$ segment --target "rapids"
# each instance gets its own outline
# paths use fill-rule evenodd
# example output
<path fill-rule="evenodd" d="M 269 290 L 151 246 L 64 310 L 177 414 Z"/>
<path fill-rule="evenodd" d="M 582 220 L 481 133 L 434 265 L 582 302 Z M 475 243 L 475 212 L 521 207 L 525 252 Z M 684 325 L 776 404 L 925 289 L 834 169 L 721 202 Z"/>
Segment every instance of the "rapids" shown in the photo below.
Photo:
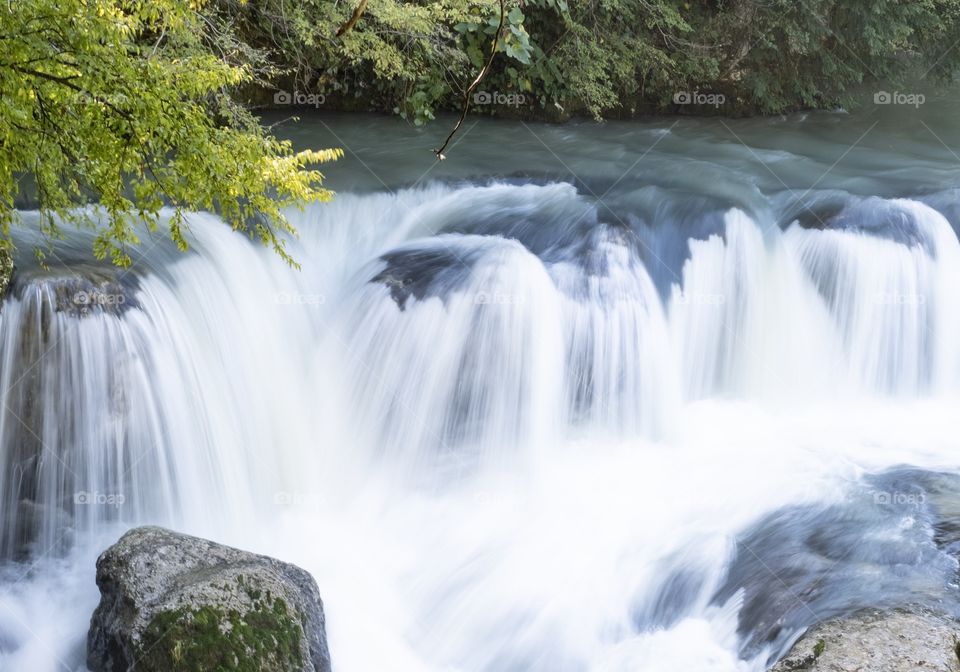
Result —
<path fill-rule="evenodd" d="M 331 115 L 309 118 L 289 131 L 297 141 L 348 146 L 335 201 L 289 214 L 302 235 L 290 243 L 299 271 L 202 212 L 190 215 L 191 252 L 181 255 L 155 233 L 129 271 L 109 270 L 90 261 L 88 232 L 70 232 L 48 270 L 30 262 L 32 211 L 16 237 L 21 253 L 18 277 L 0 319 L 0 670 L 83 670 L 85 632 L 97 598 L 93 560 L 126 528 L 149 521 L 296 562 L 315 575 L 325 602 L 332 658 L 337 671 L 521 671 L 761 672 L 812 623 L 870 605 L 930 604 L 959 614 L 960 470 L 956 421 L 960 391 L 960 178 L 953 158 L 919 130 L 891 151 L 894 121 L 837 114 L 748 122 L 687 121 L 553 127 L 487 122 L 469 128 L 440 169 L 412 153 L 425 132 L 374 117 L 358 125 Z"/>

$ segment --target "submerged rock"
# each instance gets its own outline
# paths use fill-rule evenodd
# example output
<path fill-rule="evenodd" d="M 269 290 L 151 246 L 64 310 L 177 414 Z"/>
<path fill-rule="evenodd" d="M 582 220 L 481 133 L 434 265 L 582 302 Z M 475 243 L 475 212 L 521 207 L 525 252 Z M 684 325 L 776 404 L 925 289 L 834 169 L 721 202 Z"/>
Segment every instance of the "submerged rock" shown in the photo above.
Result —
<path fill-rule="evenodd" d="M 18 273 L 11 289 L 12 293 L 35 308 L 48 307 L 58 313 L 65 313 L 77 318 L 97 314 L 121 315 L 128 310 L 140 307 L 136 295 L 138 281 L 135 276 L 118 274 L 115 270 L 78 267 L 72 275 L 49 276 L 38 271 Z"/>
<path fill-rule="evenodd" d="M 960 622 L 943 615 L 926 612 L 884 611 L 866 610 L 849 617 L 826 621 L 811 628 L 773 668 L 772 672 L 960 672 L 960 639 Z"/>
<path fill-rule="evenodd" d="M 87 664 L 92 672 L 126 672 L 129 668 L 142 672 L 204 672 L 216 670 L 330 672 L 323 608 L 316 584 L 307 572 L 291 564 L 156 527 L 140 527 L 126 533 L 119 541 L 104 552 L 97 561 L 97 581 L 102 598 L 92 617 L 87 643 Z"/>

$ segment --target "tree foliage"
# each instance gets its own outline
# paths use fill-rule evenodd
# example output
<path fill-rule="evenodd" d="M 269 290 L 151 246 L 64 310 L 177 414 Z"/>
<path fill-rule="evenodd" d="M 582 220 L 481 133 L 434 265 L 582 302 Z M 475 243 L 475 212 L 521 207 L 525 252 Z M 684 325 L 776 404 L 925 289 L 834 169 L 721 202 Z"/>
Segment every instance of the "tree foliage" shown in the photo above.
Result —
<path fill-rule="evenodd" d="M 905 86 L 949 79 L 960 63 L 960 48 L 951 48 L 960 37 L 960 0 L 803 0 L 508 0 L 509 12 L 498 59 L 484 82 L 488 89 L 522 94 L 537 105 L 526 113 L 543 116 L 587 113 L 596 117 L 675 111 L 675 93 L 702 89 L 724 94 L 728 104 L 717 112 L 731 114 L 776 113 L 802 108 L 831 107 L 850 103 L 850 89 L 866 82 L 891 80 Z M 456 109 L 463 90 L 482 63 L 497 23 L 499 0 L 369 0 L 359 20 L 339 38 L 336 30 L 350 19 L 360 0 L 307 0 L 299 3 L 271 0 L 248 6 L 222 0 L 219 6 L 240 19 L 242 32 L 256 47 L 270 53 L 276 66 L 294 73 L 298 87 L 326 94 L 341 106 L 391 110 L 420 122 L 431 119 L 438 109 Z"/>
<path fill-rule="evenodd" d="M 331 193 L 322 187 L 322 175 L 310 166 L 337 158 L 340 150 L 294 151 L 289 143 L 270 135 L 248 111 L 231 100 L 232 89 L 257 77 L 257 54 L 200 2 L 177 0 L 9 0 L 0 6 L 0 222 L 6 235 L 17 216 L 14 201 L 30 191 L 41 209 L 41 227 L 45 235 L 56 238 L 64 221 L 96 228 L 94 253 L 124 267 L 131 262 L 130 247 L 137 244 L 139 222 L 155 230 L 160 224 L 160 208 L 166 204 L 174 209 L 166 227 L 179 248 L 186 249 L 184 210 L 215 209 L 234 227 L 259 238 L 286 257 L 280 232 L 292 230 L 281 211 L 288 204 L 330 199 Z M 97 208 L 77 207 L 95 203 Z"/>
<path fill-rule="evenodd" d="M 564 0 L 509 0 L 501 32 L 499 0 L 10 0 L 0 6 L 0 223 L 6 233 L 17 215 L 13 204 L 27 192 L 39 203 L 43 233 L 56 237 L 64 220 L 96 228 L 95 253 L 122 265 L 129 264 L 139 221 L 158 228 L 161 205 L 174 206 L 168 233 L 184 248 L 185 209 L 209 209 L 284 254 L 281 234 L 291 230 L 281 212 L 286 205 L 330 198 L 314 165 L 338 157 L 336 150 L 295 152 L 290 144 L 275 137 L 238 101 L 238 93 L 294 87 L 298 92 L 320 94 L 339 108 L 390 111 L 421 124 L 441 110 L 461 110 L 465 92 L 497 43 L 497 54 L 479 89 L 523 97 L 523 106 L 474 106 L 471 111 L 553 118 L 583 113 L 599 117 L 678 111 L 676 93 L 699 90 L 724 94 L 724 107 L 694 111 L 727 114 L 771 113 L 847 104 L 855 87 L 877 80 L 907 86 L 950 79 L 960 62 L 960 0 Z"/>

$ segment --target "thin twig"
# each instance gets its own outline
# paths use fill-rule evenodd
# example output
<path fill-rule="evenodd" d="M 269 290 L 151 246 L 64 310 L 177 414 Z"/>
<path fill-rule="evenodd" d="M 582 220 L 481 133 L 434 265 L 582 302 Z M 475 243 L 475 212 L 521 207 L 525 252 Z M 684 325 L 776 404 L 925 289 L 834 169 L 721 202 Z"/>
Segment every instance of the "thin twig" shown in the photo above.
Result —
<path fill-rule="evenodd" d="M 487 73 L 497 52 L 499 40 L 502 32 L 505 18 L 505 0 L 500 0 L 500 15 L 499 24 L 492 45 L 489 57 L 486 62 L 473 81 L 467 88 L 464 93 L 463 107 L 459 117 L 455 125 L 440 148 L 432 150 L 440 162 L 445 159 L 443 152 L 459 129 L 465 119 L 469 109 L 470 101 L 470 97 L 473 91 Z"/>

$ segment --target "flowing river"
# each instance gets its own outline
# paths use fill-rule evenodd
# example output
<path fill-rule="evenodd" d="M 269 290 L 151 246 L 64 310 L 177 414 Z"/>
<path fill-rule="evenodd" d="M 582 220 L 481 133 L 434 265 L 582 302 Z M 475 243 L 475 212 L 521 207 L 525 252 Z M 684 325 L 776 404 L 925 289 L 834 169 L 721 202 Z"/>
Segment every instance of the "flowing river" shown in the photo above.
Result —
<path fill-rule="evenodd" d="M 957 556 L 960 551 L 960 163 L 960 134 L 950 101 L 929 100 L 921 109 L 896 105 L 759 120 L 680 119 L 551 125 L 469 119 L 439 166 L 431 155 L 451 120 L 423 129 L 393 118 L 312 114 L 277 128 L 303 146 L 343 146 L 347 156 L 326 169 L 337 199 L 290 214 L 301 235 L 289 245 L 300 271 L 203 213 L 190 216 L 192 251 L 180 255 L 159 233 L 147 235 L 130 272 L 92 263 L 89 233 L 69 232 L 42 269 L 31 261 L 32 227 L 17 232 L 20 271 L 0 315 L 0 667 L 9 672 L 84 671 L 86 629 L 97 600 L 95 556 L 133 525 L 153 522 L 294 562 L 314 574 L 324 599 L 332 658 L 337 672 L 567 671 L 760 672 L 775 662 L 810 624 L 866 606 L 928 605 L 960 615 Z"/>

